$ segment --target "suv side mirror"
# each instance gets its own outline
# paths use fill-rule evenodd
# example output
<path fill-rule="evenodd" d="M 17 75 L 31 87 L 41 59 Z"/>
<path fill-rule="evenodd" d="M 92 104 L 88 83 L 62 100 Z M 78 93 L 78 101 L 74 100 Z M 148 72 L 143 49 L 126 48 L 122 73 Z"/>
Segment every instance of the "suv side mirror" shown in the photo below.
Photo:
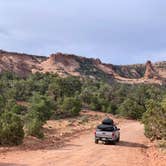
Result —
<path fill-rule="evenodd" d="M 117 130 L 120 130 L 120 128 L 117 128 Z"/>

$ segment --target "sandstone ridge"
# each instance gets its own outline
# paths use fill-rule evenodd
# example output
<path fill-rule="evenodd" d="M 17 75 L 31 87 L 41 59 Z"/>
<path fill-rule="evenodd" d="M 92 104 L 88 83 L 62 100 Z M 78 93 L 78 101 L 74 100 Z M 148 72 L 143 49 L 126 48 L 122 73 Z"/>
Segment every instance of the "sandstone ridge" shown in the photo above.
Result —
<path fill-rule="evenodd" d="M 100 59 L 87 58 L 78 56 L 71 54 L 64 54 L 59 52 L 51 55 L 49 57 L 43 56 L 30 55 L 22 53 L 10 52 L 0 50 L 0 72 L 4 72 L 6 71 L 13 72 L 23 77 L 25 77 L 32 73 L 40 72 L 44 73 L 48 72 L 55 73 L 63 77 L 70 75 L 82 77 L 86 77 L 96 79 L 104 79 L 109 81 L 109 82 L 113 81 L 117 81 L 122 83 L 135 84 L 139 83 L 156 84 L 165 84 L 166 76 L 166 61 L 154 63 L 148 60 L 146 64 L 120 65 L 106 64 L 101 62 Z"/>

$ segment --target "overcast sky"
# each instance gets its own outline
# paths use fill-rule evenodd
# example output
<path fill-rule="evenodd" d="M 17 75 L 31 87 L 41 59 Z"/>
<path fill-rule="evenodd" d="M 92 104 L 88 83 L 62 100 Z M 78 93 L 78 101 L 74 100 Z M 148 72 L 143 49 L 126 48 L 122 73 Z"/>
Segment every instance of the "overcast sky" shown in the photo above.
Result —
<path fill-rule="evenodd" d="M 57 52 L 72 53 L 83 56 L 99 58 L 104 62 L 116 64 L 124 64 L 141 63 L 147 60 L 157 61 L 166 60 L 166 0 L 0 0 L 0 48 L 5 50 L 12 51 L 23 52 L 32 54 L 47 55 Z"/>

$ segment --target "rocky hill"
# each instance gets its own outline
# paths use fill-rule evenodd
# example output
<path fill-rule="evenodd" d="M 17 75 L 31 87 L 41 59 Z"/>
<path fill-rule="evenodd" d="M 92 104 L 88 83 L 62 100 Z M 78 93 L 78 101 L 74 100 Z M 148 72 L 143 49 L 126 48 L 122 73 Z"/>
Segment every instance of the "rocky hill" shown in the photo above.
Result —
<path fill-rule="evenodd" d="M 70 75 L 95 79 L 100 79 L 105 80 L 109 82 L 116 81 L 123 83 L 135 84 L 140 83 L 144 83 L 165 84 L 166 82 L 166 61 L 156 63 L 152 64 L 149 60 L 146 64 L 124 65 L 118 65 L 108 64 L 102 63 L 99 59 L 87 58 L 74 55 L 70 54 L 66 54 L 60 53 L 52 54 L 48 57 L 24 54 L 0 50 L 0 72 L 8 71 L 13 72 L 25 78 L 28 74 L 38 72 L 46 73 L 47 72 L 56 73 L 63 77 Z"/>

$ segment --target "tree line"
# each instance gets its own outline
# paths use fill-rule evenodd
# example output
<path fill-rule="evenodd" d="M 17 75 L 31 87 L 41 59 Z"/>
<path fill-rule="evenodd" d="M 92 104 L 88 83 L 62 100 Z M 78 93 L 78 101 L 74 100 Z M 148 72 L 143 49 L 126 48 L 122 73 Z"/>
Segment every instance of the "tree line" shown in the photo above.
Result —
<path fill-rule="evenodd" d="M 22 78 L 12 73 L 7 72 L 0 75 L 0 145 L 16 145 L 21 143 L 25 135 L 31 135 L 40 138 L 44 136 L 42 129 L 43 124 L 50 119 L 56 119 L 77 116 L 83 107 L 98 111 L 115 114 L 128 118 L 141 120 L 145 126 L 145 133 L 149 138 L 156 139 L 166 139 L 166 98 L 165 94 L 166 90 L 166 86 L 152 85 L 131 85 L 115 83 L 109 84 L 100 80 L 86 79 L 70 76 L 66 78 L 61 78 L 57 75 L 49 73 L 38 73 L 30 75 L 26 78 Z"/>

